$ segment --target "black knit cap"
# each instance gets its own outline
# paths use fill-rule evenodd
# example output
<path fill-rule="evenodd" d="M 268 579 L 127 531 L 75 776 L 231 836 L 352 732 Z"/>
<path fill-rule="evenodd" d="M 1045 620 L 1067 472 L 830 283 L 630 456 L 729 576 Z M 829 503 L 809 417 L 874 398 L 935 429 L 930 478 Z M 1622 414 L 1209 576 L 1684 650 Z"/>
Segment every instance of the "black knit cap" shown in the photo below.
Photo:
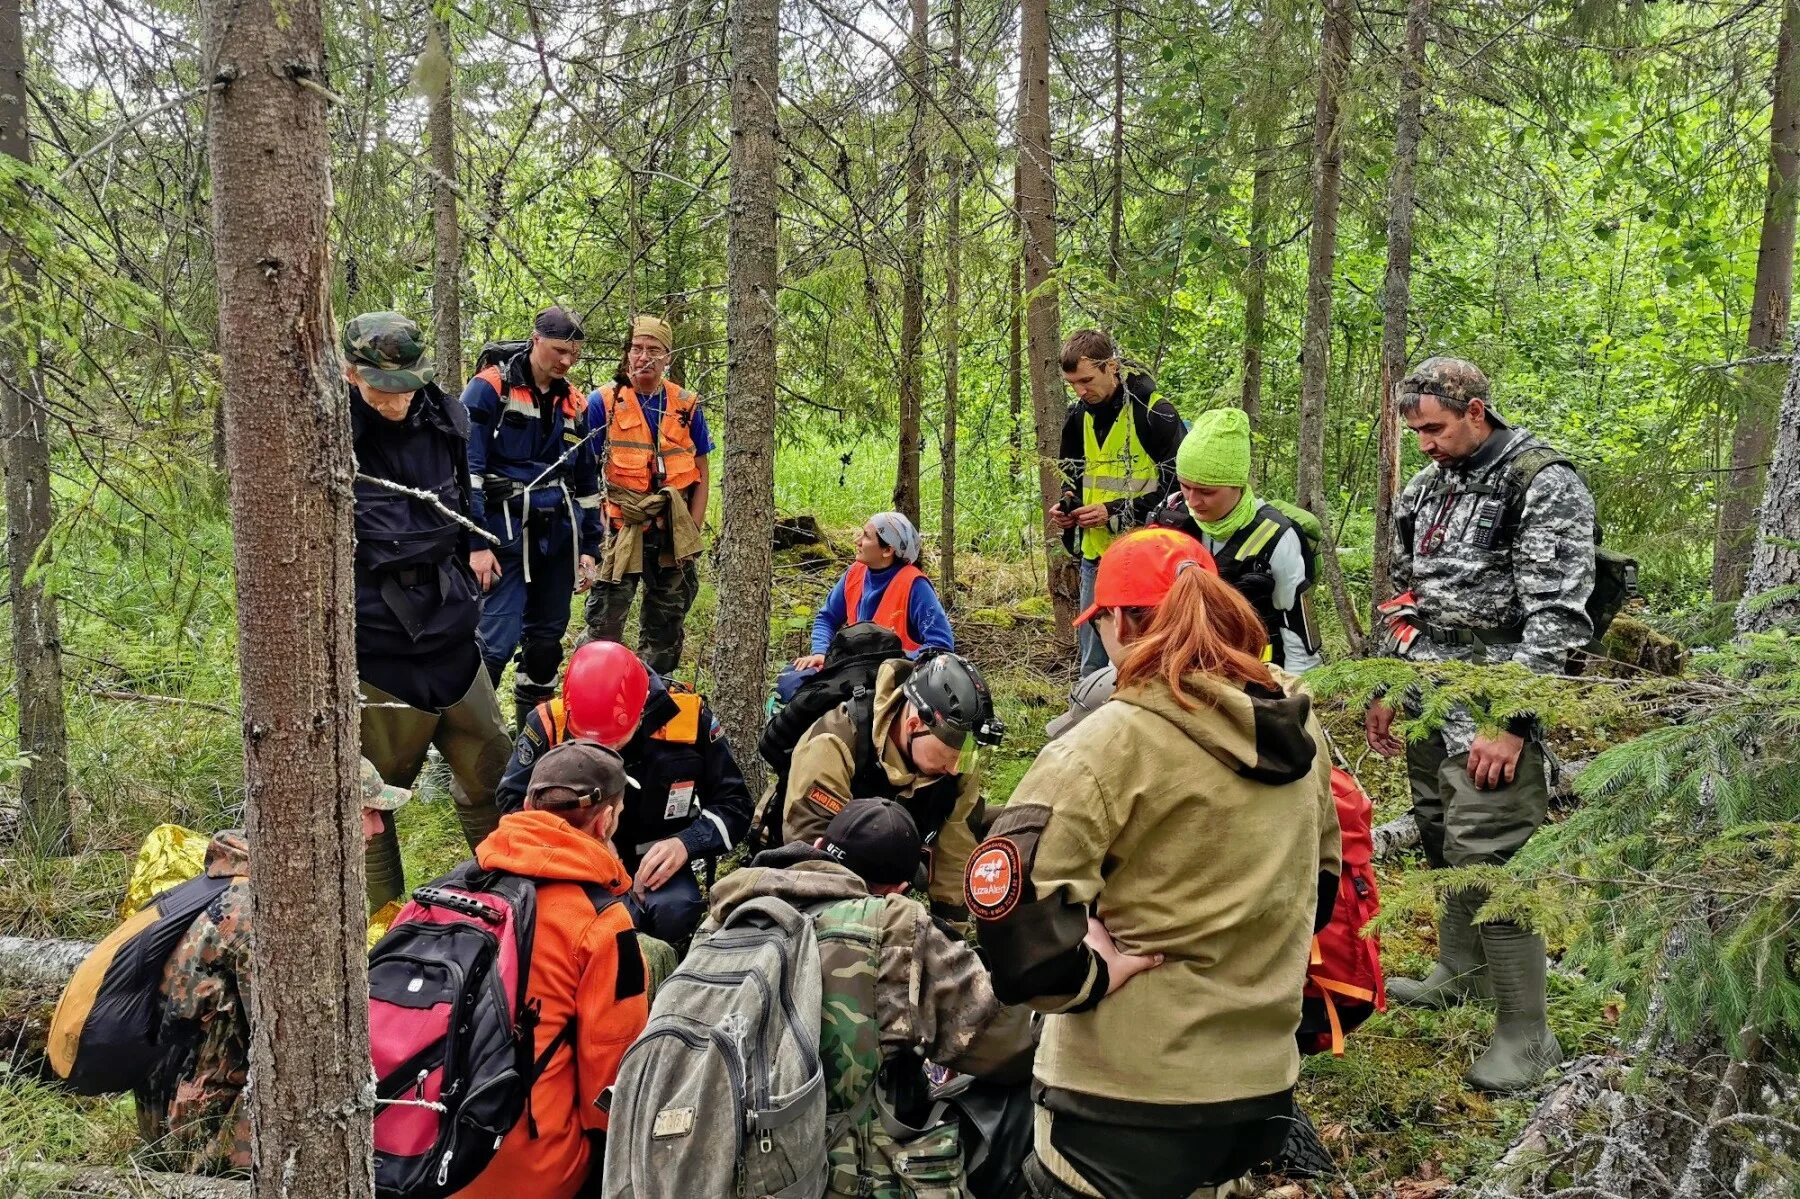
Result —
<path fill-rule="evenodd" d="M 911 884 L 919 869 L 922 852 L 922 841 L 912 816 L 896 802 L 879 799 L 852 800 L 830 823 L 823 838 L 822 851 L 872 885 Z"/>
<path fill-rule="evenodd" d="M 536 335 L 554 340 L 584 341 L 585 335 L 580 318 L 570 309 L 560 306 L 550 306 L 540 311 L 534 319 L 533 330 Z"/>

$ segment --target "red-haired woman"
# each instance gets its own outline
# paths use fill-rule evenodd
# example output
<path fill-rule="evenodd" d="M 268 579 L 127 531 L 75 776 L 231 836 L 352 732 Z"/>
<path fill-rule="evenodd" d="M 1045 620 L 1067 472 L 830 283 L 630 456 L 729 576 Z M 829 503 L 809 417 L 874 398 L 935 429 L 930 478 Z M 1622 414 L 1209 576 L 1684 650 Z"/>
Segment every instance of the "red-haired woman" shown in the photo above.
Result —
<path fill-rule="evenodd" d="M 1299 1056 L 1295 1040 L 1310 942 L 1323 895 L 1334 895 L 1340 848 L 1325 739 L 1303 691 L 1260 661 L 1267 633 L 1250 603 L 1217 576 L 1205 550 L 1181 532 L 1152 528 L 1123 537 L 1101 557 L 1093 607 L 1086 610 L 1120 676 L 1114 698 L 1042 752 L 969 862 L 966 895 L 1001 998 L 1049 1012 L 1034 1070 L 1040 1102 L 1027 1178 L 1039 1199 L 1178 1199 L 1219 1186 L 1274 1158 L 1289 1127 Z"/>

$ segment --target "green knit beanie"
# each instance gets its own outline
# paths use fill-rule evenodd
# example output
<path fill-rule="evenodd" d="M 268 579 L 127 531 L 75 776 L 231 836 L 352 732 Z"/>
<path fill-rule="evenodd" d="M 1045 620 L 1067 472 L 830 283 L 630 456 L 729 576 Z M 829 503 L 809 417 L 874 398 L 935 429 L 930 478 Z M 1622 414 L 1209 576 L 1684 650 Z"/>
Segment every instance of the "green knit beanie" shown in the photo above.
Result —
<path fill-rule="evenodd" d="M 1246 487 L 1249 480 L 1251 447 L 1249 422 L 1246 412 L 1237 408 L 1218 408 L 1201 413 L 1179 447 L 1177 458 L 1177 475 L 1182 482 L 1200 486 Z"/>

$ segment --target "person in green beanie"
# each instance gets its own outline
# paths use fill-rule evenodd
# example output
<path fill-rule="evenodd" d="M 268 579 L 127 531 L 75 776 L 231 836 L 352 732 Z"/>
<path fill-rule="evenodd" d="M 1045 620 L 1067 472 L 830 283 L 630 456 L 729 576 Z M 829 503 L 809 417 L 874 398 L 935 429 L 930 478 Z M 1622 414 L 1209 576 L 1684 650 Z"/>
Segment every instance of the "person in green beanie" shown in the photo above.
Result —
<path fill-rule="evenodd" d="M 1221 575 L 1251 602 L 1270 633 L 1269 661 L 1296 675 L 1320 664 L 1319 641 L 1311 610 L 1310 591 L 1315 581 L 1315 553 L 1302 520 L 1280 506 L 1259 499 L 1249 485 L 1251 443 L 1248 416 L 1238 408 L 1221 408 L 1202 413 L 1184 438 L 1175 457 L 1178 488 L 1156 512 L 1151 523 L 1180 530 L 1198 539 L 1213 554 Z"/>
<path fill-rule="evenodd" d="M 1058 467 L 1061 474 L 1060 497 L 1047 514 L 1051 524 L 1062 530 L 1065 547 L 1080 563 L 1080 607 L 1084 611 L 1092 602 L 1100 555 L 1118 534 L 1146 524 L 1175 487 L 1175 458 L 1184 427 L 1173 405 L 1156 395 L 1156 382 L 1145 368 L 1122 357 L 1112 337 L 1096 329 L 1080 329 L 1066 337 L 1060 353 L 1060 368 L 1077 401 L 1070 405 L 1061 430 Z M 1108 667 L 1104 648 L 1089 625 L 1078 627 L 1078 663 L 1082 678 Z"/>

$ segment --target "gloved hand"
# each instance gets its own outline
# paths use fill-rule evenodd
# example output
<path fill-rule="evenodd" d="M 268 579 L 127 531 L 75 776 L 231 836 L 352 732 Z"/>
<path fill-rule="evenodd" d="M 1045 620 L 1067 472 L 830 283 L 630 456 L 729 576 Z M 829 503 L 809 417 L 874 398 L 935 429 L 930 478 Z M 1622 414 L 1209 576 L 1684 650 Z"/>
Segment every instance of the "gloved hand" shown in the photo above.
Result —
<path fill-rule="evenodd" d="M 1252 605 L 1260 608 L 1264 606 L 1272 605 L 1276 581 L 1271 573 L 1263 571 L 1249 571 L 1240 576 L 1235 582 L 1234 586 Z"/>
<path fill-rule="evenodd" d="M 1377 619 L 1386 629 L 1378 652 L 1382 655 L 1404 657 L 1419 633 L 1416 623 L 1419 616 L 1415 593 L 1409 590 L 1377 606 L 1375 610 Z"/>

